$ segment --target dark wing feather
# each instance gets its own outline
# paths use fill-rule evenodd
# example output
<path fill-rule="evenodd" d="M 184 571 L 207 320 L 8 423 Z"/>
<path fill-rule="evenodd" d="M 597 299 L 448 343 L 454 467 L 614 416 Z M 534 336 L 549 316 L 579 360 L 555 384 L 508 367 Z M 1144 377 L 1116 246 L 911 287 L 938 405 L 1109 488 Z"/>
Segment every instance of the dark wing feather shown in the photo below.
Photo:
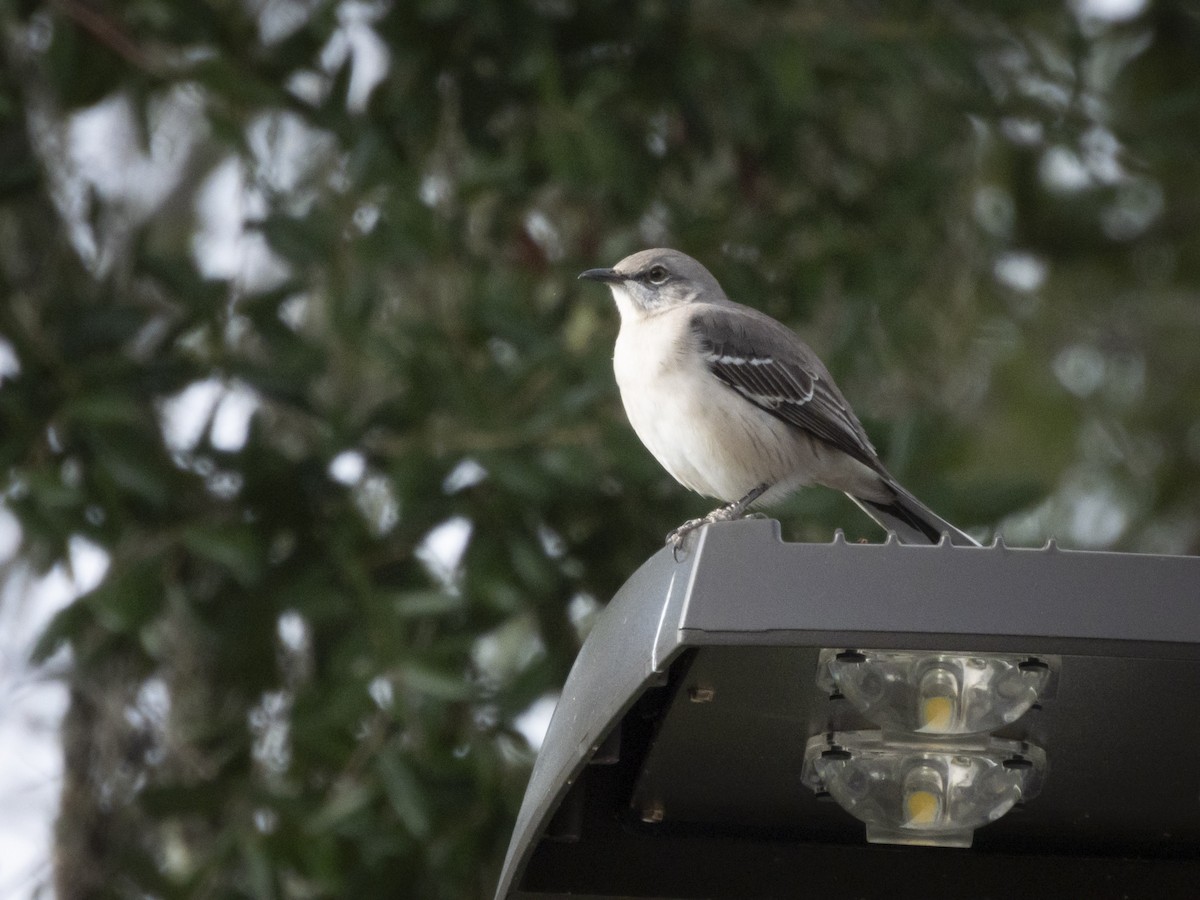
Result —
<path fill-rule="evenodd" d="M 732 304 L 706 306 L 693 315 L 691 327 L 709 369 L 717 379 L 763 410 L 792 425 L 805 431 L 881 473 L 883 469 L 865 432 L 816 355 L 789 329 L 757 310 Z"/>

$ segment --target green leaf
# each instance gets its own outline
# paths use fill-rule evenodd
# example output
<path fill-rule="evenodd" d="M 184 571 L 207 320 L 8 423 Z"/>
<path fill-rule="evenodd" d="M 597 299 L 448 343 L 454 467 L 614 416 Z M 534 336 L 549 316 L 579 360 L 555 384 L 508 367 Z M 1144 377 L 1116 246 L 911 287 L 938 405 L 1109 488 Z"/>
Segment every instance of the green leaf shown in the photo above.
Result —
<path fill-rule="evenodd" d="M 396 750 L 385 750 L 376 757 L 376 766 L 381 776 L 385 791 L 391 805 L 403 824 L 416 838 L 423 838 L 429 833 L 431 824 L 428 809 L 428 802 L 422 787 L 409 766 L 405 763 Z"/>
<path fill-rule="evenodd" d="M 68 417 L 82 420 L 94 425 L 118 424 L 137 425 L 145 423 L 147 416 L 147 410 L 126 393 L 100 390 L 96 392 L 86 393 L 73 400 L 65 406 L 64 412 Z"/>
<path fill-rule="evenodd" d="M 328 799 L 309 823 L 309 830 L 317 833 L 325 831 L 335 830 L 363 812 L 373 800 L 374 792 L 367 784 L 343 779 L 335 785 Z"/>
<path fill-rule="evenodd" d="M 185 530 L 182 543 L 189 551 L 225 569 L 243 586 L 251 586 L 259 581 L 266 567 L 266 558 L 265 544 L 258 530 L 249 525 L 230 524 L 197 526 Z"/>
<path fill-rule="evenodd" d="M 162 607 L 165 590 L 162 578 L 162 568 L 159 558 L 134 563 L 123 569 L 111 570 L 97 588 L 80 598 L 79 602 L 85 603 L 94 610 L 97 622 L 108 630 L 119 633 L 134 633 L 152 619 Z"/>
<path fill-rule="evenodd" d="M 78 598 L 55 615 L 39 637 L 31 653 L 32 660 L 43 662 L 64 645 L 77 644 L 96 623 L 111 632 L 126 633 L 136 631 L 153 618 L 161 607 L 163 592 L 160 576 L 160 567 L 156 561 L 145 561 L 123 570 L 111 570 L 96 588 Z"/>
<path fill-rule="evenodd" d="M 134 446 L 132 437 L 122 436 L 120 443 L 96 440 L 96 459 L 117 487 L 130 493 L 156 507 L 165 507 L 171 498 L 171 481 L 174 471 L 168 472 L 166 465 L 156 454 L 147 453 L 144 446 Z"/>
<path fill-rule="evenodd" d="M 39 636 L 31 652 L 31 659 L 36 663 L 44 662 L 62 647 L 76 641 L 95 620 L 94 610 L 80 598 L 71 603 L 55 614 Z"/>
<path fill-rule="evenodd" d="M 79 487 L 64 483 L 60 474 L 40 471 L 26 476 L 25 480 L 31 500 L 38 509 L 59 511 L 73 509 L 80 506 L 84 495 Z"/>
<path fill-rule="evenodd" d="M 464 608 L 465 602 L 461 595 L 435 590 L 414 590 L 393 595 L 392 600 L 393 607 L 397 614 L 404 618 L 411 618 L 442 615 L 459 612 Z"/>
<path fill-rule="evenodd" d="M 470 697 L 473 691 L 464 674 L 456 675 L 413 662 L 404 665 L 397 671 L 396 680 L 400 687 L 438 699 L 448 701 L 461 701 Z"/>
<path fill-rule="evenodd" d="M 266 900 L 274 900 L 276 894 L 274 889 L 275 883 L 271 858 L 258 836 L 250 834 L 241 843 L 242 854 L 247 866 L 252 896 Z"/>

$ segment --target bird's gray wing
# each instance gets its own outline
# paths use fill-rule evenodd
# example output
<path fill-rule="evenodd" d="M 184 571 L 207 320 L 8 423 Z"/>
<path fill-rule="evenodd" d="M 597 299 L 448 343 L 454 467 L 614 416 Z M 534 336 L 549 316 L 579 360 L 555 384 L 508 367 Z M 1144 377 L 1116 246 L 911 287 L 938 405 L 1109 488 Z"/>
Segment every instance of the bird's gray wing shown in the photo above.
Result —
<path fill-rule="evenodd" d="M 693 313 L 691 328 L 709 370 L 717 379 L 756 406 L 784 421 L 807 432 L 877 471 L 883 472 L 881 464 L 863 429 L 816 355 L 789 329 L 757 310 L 732 304 L 707 306 Z"/>

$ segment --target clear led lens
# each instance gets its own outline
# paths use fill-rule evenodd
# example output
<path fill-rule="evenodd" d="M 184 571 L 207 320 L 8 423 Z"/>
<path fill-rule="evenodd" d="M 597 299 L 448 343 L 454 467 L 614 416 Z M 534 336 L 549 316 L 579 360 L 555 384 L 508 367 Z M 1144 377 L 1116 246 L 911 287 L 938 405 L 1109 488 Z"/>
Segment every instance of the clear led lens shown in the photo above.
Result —
<path fill-rule="evenodd" d="M 953 742 L 885 737 L 879 731 L 820 734 L 807 743 L 803 779 L 812 790 L 828 792 L 844 809 L 865 823 L 868 842 L 970 847 L 975 829 L 1001 817 L 1018 801 L 1034 796 L 1040 787 L 1045 768 L 1045 754 L 1038 747 L 1022 742 L 983 737 Z"/>
<path fill-rule="evenodd" d="M 1058 661 L 1046 658 L 1034 659 L 1023 655 L 963 654 L 878 650 L 843 651 L 822 649 L 817 680 L 825 690 L 840 692 L 868 719 L 887 730 L 930 734 L 975 734 L 994 731 L 1018 719 L 1045 693 Z"/>

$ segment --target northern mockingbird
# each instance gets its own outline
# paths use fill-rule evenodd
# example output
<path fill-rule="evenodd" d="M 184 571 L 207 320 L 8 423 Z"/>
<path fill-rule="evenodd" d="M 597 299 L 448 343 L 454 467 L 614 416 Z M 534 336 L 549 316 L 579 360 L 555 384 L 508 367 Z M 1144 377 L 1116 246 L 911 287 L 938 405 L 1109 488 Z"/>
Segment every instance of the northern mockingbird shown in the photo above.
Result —
<path fill-rule="evenodd" d="M 978 545 L 972 538 L 925 507 L 888 473 L 852 410 L 817 355 L 788 328 L 760 311 L 731 301 L 707 268 L 689 256 L 671 249 L 649 249 L 630 255 L 612 268 L 589 269 L 578 277 L 608 284 L 619 310 L 621 325 L 615 348 L 614 369 L 625 409 L 636 434 L 667 471 L 686 488 L 727 503 L 703 518 L 687 521 L 666 538 L 677 550 L 687 533 L 704 524 L 741 517 L 752 504 L 769 504 L 808 484 L 820 484 L 844 492 L 871 517 L 906 543 L 937 543 L 945 532 L 955 544 Z"/>

